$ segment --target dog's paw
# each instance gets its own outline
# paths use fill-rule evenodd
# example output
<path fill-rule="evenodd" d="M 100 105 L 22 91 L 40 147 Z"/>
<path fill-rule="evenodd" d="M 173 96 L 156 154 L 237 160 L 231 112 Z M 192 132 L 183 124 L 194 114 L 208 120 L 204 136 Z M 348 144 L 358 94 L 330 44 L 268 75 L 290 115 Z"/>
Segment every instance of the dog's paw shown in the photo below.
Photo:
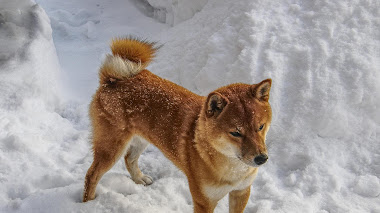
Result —
<path fill-rule="evenodd" d="M 141 177 L 133 179 L 133 181 L 137 184 L 141 184 L 145 186 L 150 185 L 154 182 L 153 181 L 152 177 L 151 177 L 147 175 L 142 175 Z"/>

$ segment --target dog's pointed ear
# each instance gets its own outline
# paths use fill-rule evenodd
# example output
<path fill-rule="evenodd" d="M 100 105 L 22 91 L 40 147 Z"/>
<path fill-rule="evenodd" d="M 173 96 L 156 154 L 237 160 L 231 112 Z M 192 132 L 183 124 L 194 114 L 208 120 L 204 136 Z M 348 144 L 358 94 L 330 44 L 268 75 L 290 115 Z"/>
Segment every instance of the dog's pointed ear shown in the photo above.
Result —
<path fill-rule="evenodd" d="M 224 108 L 228 103 L 229 102 L 227 98 L 219 93 L 217 92 L 213 92 L 208 95 L 207 100 L 206 111 L 206 115 L 207 117 L 211 117 L 215 116 L 216 117 L 222 112 Z"/>
<path fill-rule="evenodd" d="M 264 80 L 258 84 L 252 86 L 252 93 L 254 97 L 261 101 L 266 101 L 266 103 L 269 99 L 269 94 L 272 82 L 272 80 L 271 79 L 268 79 Z"/>

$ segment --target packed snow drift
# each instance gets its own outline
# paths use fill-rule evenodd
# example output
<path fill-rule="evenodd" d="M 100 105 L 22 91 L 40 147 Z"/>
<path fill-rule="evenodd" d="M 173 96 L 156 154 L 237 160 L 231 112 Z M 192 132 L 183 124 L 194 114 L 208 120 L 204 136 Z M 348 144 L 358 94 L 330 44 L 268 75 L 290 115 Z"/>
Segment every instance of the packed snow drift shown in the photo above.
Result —
<path fill-rule="evenodd" d="M 113 37 L 131 35 L 143 37 L 163 44 L 148 70 L 204 96 L 220 86 L 236 82 L 257 83 L 266 78 L 273 79 L 270 101 L 273 109 L 272 127 L 268 133 L 269 161 L 261 167 L 252 187 L 252 193 L 245 212 L 372 212 L 380 212 L 380 142 L 377 136 L 380 130 L 380 85 L 380 2 L 368 0 L 328 0 L 318 1 L 200 0 L 194 1 L 148 0 L 144 1 L 130 0 L 68 0 L 64 1 L 50 0 L 0 0 L 0 212 L 192 212 L 192 201 L 185 176 L 154 147 L 150 146 L 140 158 L 140 168 L 155 179 L 153 185 L 146 187 L 133 183 L 121 160 L 100 181 L 95 200 L 81 204 L 84 176 L 92 161 L 87 105 L 98 84 L 97 73 L 99 64 L 110 51 L 108 45 Z M 215 212 L 228 212 L 228 199 L 222 199 Z"/>

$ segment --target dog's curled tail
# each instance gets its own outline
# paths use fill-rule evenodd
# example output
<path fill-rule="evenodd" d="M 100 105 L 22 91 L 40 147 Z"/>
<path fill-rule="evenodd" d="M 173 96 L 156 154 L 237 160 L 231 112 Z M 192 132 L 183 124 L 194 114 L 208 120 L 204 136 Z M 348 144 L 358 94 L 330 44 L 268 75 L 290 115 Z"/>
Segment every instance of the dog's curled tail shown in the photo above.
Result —
<path fill-rule="evenodd" d="M 111 48 L 113 55 L 107 55 L 106 58 L 101 67 L 99 73 L 100 84 L 110 84 L 116 81 L 133 76 L 137 74 L 141 71 L 145 69 L 152 60 L 158 47 L 154 47 L 156 43 L 130 37 L 128 38 L 121 38 L 113 39 L 111 44 Z"/>

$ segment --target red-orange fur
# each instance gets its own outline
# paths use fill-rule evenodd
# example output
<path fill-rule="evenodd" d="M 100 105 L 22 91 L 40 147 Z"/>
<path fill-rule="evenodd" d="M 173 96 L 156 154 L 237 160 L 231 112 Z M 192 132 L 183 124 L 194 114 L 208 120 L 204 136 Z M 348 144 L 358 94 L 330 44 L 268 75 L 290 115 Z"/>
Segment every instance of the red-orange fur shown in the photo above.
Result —
<path fill-rule="evenodd" d="M 157 48 L 154 47 L 155 43 L 153 42 L 143 41 L 133 38 L 121 39 L 123 38 L 116 38 L 118 39 L 113 39 L 111 45 L 111 49 L 112 53 L 116 56 L 116 55 L 128 60 L 132 61 L 136 63 L 149 64 L 152 60 L 157 49 Z"/>
<path fill-rule="evenodd" d="M 230 211 L 234 213 L 243 212 L 250 194 L 250 186 L 258 170 L 252 162 L 255 156 L 266 152 L 265 137 L 271 123 L 271 110 L 268 102 L 271 79 L 266 80 L 256 85 L 240 84 L 233 84 L 216 90 L 206 97 L 199 96 L 180 86 L 159 77 L 144 69 L 130 77 L 116 76 L 117 70 L 110 71 L 105 69 L 100 69 L 100 76 L 103 80 L 94 96 L 90 108 L 90 117 L 92 121 L 94 161 L 87 173 L 83 198 L 84 202 L 95 198 L 95 188 L 103 174 L 110 169 L 119 158 L 124 154 L 127 146 L 125 158 L 126 165 L 135 182 L 147 185 L 151 183 L 151 179 L 140 171 L 137 164 L 138 158 L 145 146 L 143 142 L 129 142 L 134 135 L 142 137 L 160 149 L 164 155 L 186 174 L 193 199 L 195 213 L 212 212 L 217 203 L 225 194 L 229 193 Z M 114 54 L 124 59 L 138 63 L 149 63 L 155 53 L 155 49 L 152 43 L 142 42 L 136 39 L 123 39 L 112 42 L 112 50 Z M 245 137 L 234 137 L 229 133 L 237 130 Z M 261 124 L 265 124 L 264 130 L 258 130 Z"/>

